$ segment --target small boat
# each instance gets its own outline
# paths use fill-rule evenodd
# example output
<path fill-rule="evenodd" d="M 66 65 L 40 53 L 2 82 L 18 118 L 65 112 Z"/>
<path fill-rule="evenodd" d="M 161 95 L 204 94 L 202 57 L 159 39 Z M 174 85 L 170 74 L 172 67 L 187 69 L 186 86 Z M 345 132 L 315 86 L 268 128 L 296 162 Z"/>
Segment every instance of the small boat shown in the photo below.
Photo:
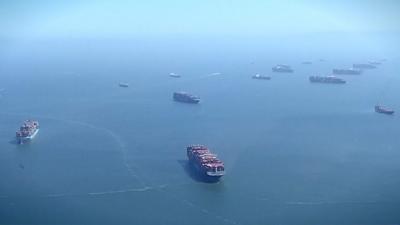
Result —
<path fill-rule="evenodd" d="M 380 113 L 391 115 L 394 114 L 394 110 L 389 109 L 379 105 L 376 105 L 375 108 L 375 112 Z"/>
<path fill-rule="evenodd" d="M 123 82 L 119 83 L 119 87 L 124 87 L 125 88 L 129 87 L 129 83 L 121 83 Z"/>

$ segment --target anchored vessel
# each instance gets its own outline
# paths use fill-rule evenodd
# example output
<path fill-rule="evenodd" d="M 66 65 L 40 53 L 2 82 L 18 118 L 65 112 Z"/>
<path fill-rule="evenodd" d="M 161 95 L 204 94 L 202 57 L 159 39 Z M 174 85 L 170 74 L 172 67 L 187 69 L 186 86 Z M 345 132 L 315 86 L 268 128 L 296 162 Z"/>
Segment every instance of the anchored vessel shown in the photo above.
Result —
<path fill-rule="evenodd" d="M 169 76 L 175 78 L 180 78 L 181 76 L 181 75 L 174 73 L 170 73 Z"/>
<path fill-rule="evenodd" d="M 293 71 L 293 70 L 289 65 L 279 64 L 275 66 L 272 69 L 273 72 L 290 73 L 294 72 Z"/>
<path fill-rule="evenodd" d="M 376 105 L 375 108 L 375 112 L 380 113 L 391 115 L 394 113 L 394 110 L 388 109 L 382 106 L 378 105 Z"/>
<path fill-rule="evenodd" d="M 175 101 L 187 103 L 191 103 L 196 104 L 200 102 L 200 98 L 197 96 L 195 96 L 185 92 L 174 92 L 173 94 L 173 98 Z"/>
<path fill-rule="evenodd" d="M 372 60 L 367 62 L 370 64 L 376 66 L 376 65 L 380 65 L 383 64 L 379 61 L 376 61 Z"/>
<path fill-rule="evenodd" d="M 121 82 L 120 84 L 119 82 L 119 87 L 126 87 L 124 88 L 129 87 L 129 83 L 125 83 Z"/>
<path fill-rule="evenodd" d="M 256 74 L 251 77 L 254 79 L 269 80 L 271 79 L 271 77 L 258 74 Z"/>
<path fill-rule="evenodd" d="M 340 78 L 333 76 L 310 76 L 309 78 L 310 82 L 315 83 L 329 83 L 338 84 L 342 84 L 346 83 L 346 81 Z"/>
<path fill-rule="evenodd" d="M 21 144 L 22 144 L 33 139 L 35 137 L 39 130 L 39 122 L 35 120 L 26 120 L 21 126 L 19 130 L 19 131 L 16 132 L 16 138 L 18 143 Z"/>
<path fill-rule="evenodd" d="M 211 152 L 206 146 L 202 145 L 192 145 L 187 147 L 187 155 L 189 162 L 198 173 L 205 178 L 214 181 L 218 181 L 225 173 L 224 165 L 222 161 L 217 158 L 217 155 L 211 153 Z"/>
<path fill-rule="evenodd" d="M 361 63 L 357 64 L 353 64 L 353 68 L 362 69 L 375 69 L 376 67 L 376 66 L 370 63 Z"/>
<path fill-rule="evenodd" d="M 362 72 L 362 70 L 353 68 L 348 68 L 350 69 L 333 69 L 333 74 L 344 75 L 360 75 Z"/>

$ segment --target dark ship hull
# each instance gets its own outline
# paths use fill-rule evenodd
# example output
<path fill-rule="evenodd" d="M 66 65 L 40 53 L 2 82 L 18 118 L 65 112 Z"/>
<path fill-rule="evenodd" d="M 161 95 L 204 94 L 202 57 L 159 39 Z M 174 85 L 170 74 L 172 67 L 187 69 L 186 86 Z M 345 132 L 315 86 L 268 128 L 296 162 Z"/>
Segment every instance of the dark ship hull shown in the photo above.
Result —
<path fill-rule="evenodd" d="M 381 106 L 377 106 L 379 105 L 375 106 L 375 112 L 385 114 L 390 115 L 394 114 L 394 110 L 384 108 Z"/>
<path fill-rule="evenodd" d="M 192 161 L 189 160 L 189 166 L 194 174 L 193 178 L 194 177 L 200 181 L 208 182 L 213 183 L 220 181 L 223 175 L 215 176 L 209 176 L 207 173 L 207 171 L 196 163 Z"/>

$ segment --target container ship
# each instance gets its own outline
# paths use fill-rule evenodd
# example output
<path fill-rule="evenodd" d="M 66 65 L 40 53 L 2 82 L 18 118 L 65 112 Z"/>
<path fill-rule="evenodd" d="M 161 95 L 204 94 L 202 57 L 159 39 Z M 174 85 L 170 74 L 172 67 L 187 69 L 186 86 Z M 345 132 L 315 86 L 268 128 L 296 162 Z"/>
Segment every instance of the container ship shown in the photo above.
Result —
<path fill-rule="evenodd" d="M 333 74 L 344 75 L 360 75 L 362 72 L 362 70 L 354 68 L 351 68 L 347 69 L 333 69 Z"/>
<path fill-rule="evenodd" d="M 273 72 L 288 73 L 292 73 L 293 71 L 293 70 L 289 65 L 279 64 L 275 66 L 272 69 Z"/>
<path fill-rule="evenodd" d="M 119 87 L 124 87 L 125 88 L 129 87 L 129 83 L 125 83 L 121 82 L 119 83 Z"/>
<path fill-rule="evenodd" d="M 340 78 L 333 76 L 310 76 L 309 78 L 310 82 L 315 83 L 327 83 L 338 84 L 342 84 L 346 83 L 346 81 Z"/>
<path fill-rule="evenodd" d="M 378 105 L 376 105 L 375 108 L 375 112 L 380 113 L 391 115 L 394 114 L 394 110 L 388 109 L 382 106 Z"/>
<path fill-rule="evenodd" d="M 173 95 L 173 99 L 176 101 L 180 102 L 196 104 L 200 102 L 200 98 L 197 96 L 192 95 L 185 92 L 174 92 Z"/>
<path fill-rule="evenodd" d="M 256 74 L 252 76 L 253 79 L 268 80 L 272 79 L 271 78 L 271 77 L 258 74 Z"/>
<path fill-rule="evenodd" d="M 353 68 L 360 69 L 375 69 L 376 67 L 375 65 L 367 63 L 361 63 L 357 64 L 353 64 Z"/>
<path fill-rule="evenodd" d="M 187 147 L 187 156 L 190 164 L 196 171 L 200 175 L 210 181 L 218 181 L 225 173 L 224 165 L 222 161 L 217 158 L 217 155 L 213 154 L 206 146 L 202 145 L 192 145 Z"/>
<path fill-rule="evenodd" d="M 169 76 L 175 78 L 180 78 L 181 76 L 181 75 L 174 73 L 170 73 Z"/>
<path fill-rule="evenodd" d="M 377 61 L 372 60 L 368 61 L 368 63 L 375 66 L 379 65 L 383 64 L 382 63 L 378 61 Z"/>
<path fill-rule="evenodd" d="M 31 140 L 36 136 L 39 130 L 39 122 L 35 120 L 26 120 L 21 126 L 19 130 L 19 131 L 16 132 L 16 138 L 18 143 L 21 144 L 22 144 Z"/>

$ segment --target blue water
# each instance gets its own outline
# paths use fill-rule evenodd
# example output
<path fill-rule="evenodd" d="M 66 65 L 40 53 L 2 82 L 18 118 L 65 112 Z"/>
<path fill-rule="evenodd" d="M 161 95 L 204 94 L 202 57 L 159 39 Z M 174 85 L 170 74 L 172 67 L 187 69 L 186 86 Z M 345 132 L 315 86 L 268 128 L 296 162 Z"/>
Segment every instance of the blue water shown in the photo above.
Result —
<path fill-rule="evenodd" d="M 373 106 L 379 102 L 400 111 L 400 71 L 398 54 L 386 46 L 376 47 L 354 46 L 350 40 L 326 46 L 329 41 L 312 42 L 305 38 L 301 43 L 285 40 L 282 49 L 276 46 L 279 41 L 254 43 L 244 40 L 210 44 L 193 40 L 179 43 L 170 40 L 164 45 L 159 42 L 123 40 L 84 41 L 80 40 L 44 41 L 4 44 L 0 59 L 0 115 L 0 224 L 298 224 L 400 224 L 400 139 L 399 115 L 389 116 L 374 113 Z M 195 143 L 207 144 L 225 163 L 227 174 L 219 183 L 204 183 L 195 178 L 187 166 L 184 146 Z M 349 67 L 353 63 L 375 59 L 388 58 L 378 69 L 366 71 L 362 76 L 345 76 L 347 85 L 321 85 L 308 83 L 308 75 L 327 74 L 335 67 Z M 23 120 L 29 118 L 39 119 L 42 128 L 31 144 L 19 146 L 13 142 L 14 132 Z M 203 101 L 198 106 L 172 102 L 172 91 L 184 90 L 200 96 Z M 290 64 L 296 71 L 292 74 L 274 74 L 269 70 L 276 63 Z M 269 82 L 250 79 L 256 72 L 273 77 Z M 130 88 L 118 88 L 118 82 L 130 82 Z M 175 79 L 167 76 L 171 72 L 181 74 L 183 78 Z M 313 60 L 313 65 L 301 65 L 304 60 Z M 319 58 L 327 59 L 320 63 Z"/>

